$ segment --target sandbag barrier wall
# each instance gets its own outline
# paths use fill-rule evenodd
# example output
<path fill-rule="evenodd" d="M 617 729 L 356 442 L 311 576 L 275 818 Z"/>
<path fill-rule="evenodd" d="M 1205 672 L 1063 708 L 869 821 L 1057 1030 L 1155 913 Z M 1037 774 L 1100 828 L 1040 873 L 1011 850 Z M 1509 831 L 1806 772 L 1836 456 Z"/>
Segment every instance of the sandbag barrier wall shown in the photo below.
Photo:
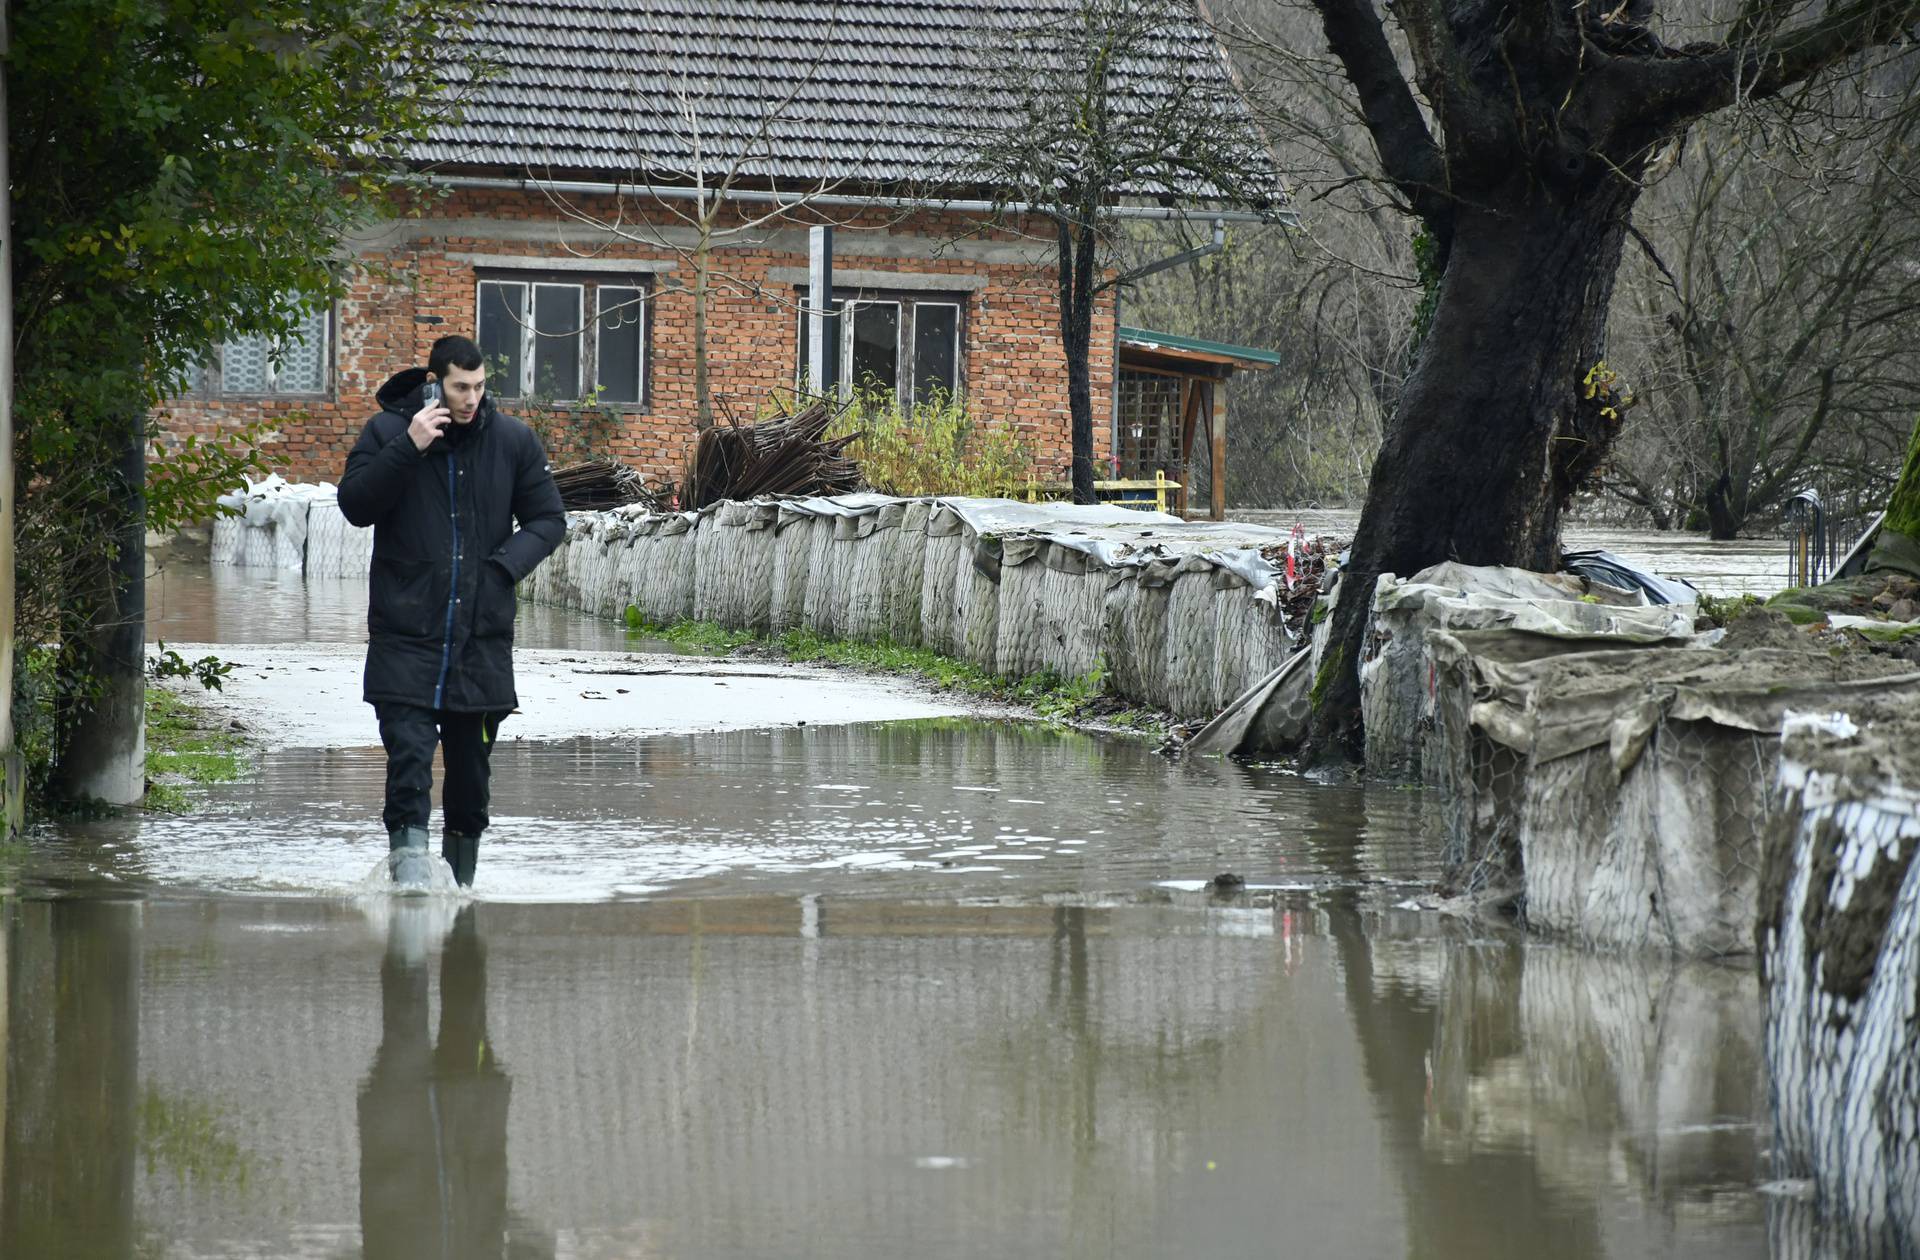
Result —
<path fill-rule="evenodd" d="M 571 514 L 565 542 L 520 588 L 525 599 L 619 619 L 631 605 L 648 624 L 665 625 L 691 619 L 767 635 L 802 628 L 826 637 L 924 647 L 1012 679 L 1047 670 L 1064 678 L 1080 678 L 1104 662 L 1109 690 L 1128 701 L 1169 711 L 1182 720 L 1209 717 L 1284 660 L 1291 647 L 1278 613 L 1241 575 L 1195 550 L 1114 566 L 1033 533 L 982 534 L 940 500 L 893 500 L 864 515 L 825 515 L 788 502 L 727 502 L 696 513 L 629 515 L 617 512 Z"/>
<path fill-rule="evenodd" d="M 1773 816 L 1769 790 L 1779 761 L 1782 724 L 1792 712 L 1850 710 L 1895 697 L 1920 705 L 1920 673 L 1887 657 L 1851 660 L 1798 649 L 1754 648 L 1732 651 L 1654 646 L 1542 657 L 1531 636 L 1511 631 L 1429 631 L 1436 672 L 1437 740 L 1447 759 L 1438 768 L 1448 829 L 1442 864 L 1447 882 L 1459 891 L 1512 893 L 1530 926 L 1603 944 L 1718 958 L 1750 953 L 1761 894 L 1762 834 Z"/>
<path fill-rule="evenodd" d="M 349 524 L 331 497 L 281 495 L 243 498 L 239 515 L 220 515 L 213 521 L 210 560 L 215 564 L 278 569 L 324 578 L 365 578 L 371 568 L 372 530 Z"/>

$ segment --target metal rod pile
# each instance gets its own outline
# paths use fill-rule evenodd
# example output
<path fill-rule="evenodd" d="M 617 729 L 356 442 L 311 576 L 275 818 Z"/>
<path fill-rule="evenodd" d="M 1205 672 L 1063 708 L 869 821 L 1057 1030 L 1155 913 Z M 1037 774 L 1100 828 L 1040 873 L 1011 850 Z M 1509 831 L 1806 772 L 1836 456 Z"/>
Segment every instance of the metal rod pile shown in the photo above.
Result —
<path fill-rule="evenodd" d="M 681 508 L 695 510 L 723 500 L 743 500 L 772 495 L 826 495 L 850 492 L 862 482 L 859 464 L 842 453 L 860 435 L 854 434 L 828 439 L 822 437 L 839 413 L 825 400 L 815 400 L 797 413 L 751 424 L 717 425 L 700 434 L 685 474 Z"/>
<path fill-rule="evenodd" d="M 566 510 L 601 510 L 652 499 L 639 472 L 611 459 L 597 459 L 554 470 L 553 476 Z"/>

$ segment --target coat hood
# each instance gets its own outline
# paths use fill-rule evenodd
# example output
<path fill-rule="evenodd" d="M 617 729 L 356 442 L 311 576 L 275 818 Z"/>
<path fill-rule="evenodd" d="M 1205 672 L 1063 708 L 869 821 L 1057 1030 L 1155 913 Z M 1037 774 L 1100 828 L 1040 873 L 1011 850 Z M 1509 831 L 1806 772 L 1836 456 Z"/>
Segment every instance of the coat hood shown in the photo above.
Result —
<path fill-rule="evenodd" d="M 425 367 L 410 367 L 392 375 L 377 391 L 376 400 L 383 410 L 410 419 L 422 407 L 422 392 L 430 374 Z M 471 428 L 475 431 L 486 426 L 495 411 L 492 396 L 490 391 L 483 396 Z"/>

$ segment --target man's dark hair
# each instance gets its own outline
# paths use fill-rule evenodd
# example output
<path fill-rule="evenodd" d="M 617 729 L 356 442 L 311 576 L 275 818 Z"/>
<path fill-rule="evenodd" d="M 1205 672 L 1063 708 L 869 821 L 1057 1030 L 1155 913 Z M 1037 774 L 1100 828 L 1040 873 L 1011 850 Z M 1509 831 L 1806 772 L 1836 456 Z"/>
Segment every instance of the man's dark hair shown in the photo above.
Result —
<path fill-rule="evenodd" d="M 443 380 L 450 366 L 469 371 L 483 367 L 484 359 L 478 346 L 469 338 L 457 335 L 449 335 L 437 339 L 432 346 L 428 363 L 428 370 L 436 380 Z"/>

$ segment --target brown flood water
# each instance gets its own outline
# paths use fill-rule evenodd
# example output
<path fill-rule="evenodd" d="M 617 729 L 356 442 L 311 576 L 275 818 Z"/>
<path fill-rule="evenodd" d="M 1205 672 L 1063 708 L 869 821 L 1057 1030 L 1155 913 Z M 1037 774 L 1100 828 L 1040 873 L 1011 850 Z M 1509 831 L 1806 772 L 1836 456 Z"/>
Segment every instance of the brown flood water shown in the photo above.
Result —
<path fill-rule="evenodd" d="M 287 748 L 200 797 L 196 813 L 46 830 L 0 867 L 5 1066 L 0 1255 L 10 1257 L 853 1257 L 946 1256 L 1520 1258 L 1742 1257 L 1766 1254 L 1757 991 L 1750 969 L 1591 953 L 1420 909 L 1437 861 L 1422 793 L 1319 782 L 1263 767 L 1170 764 L 1138 744 L 974 720 L 942 720 L 503 745 L 477 901 L 398 900 L 359 889 L 377 858 L 378 750 Z M 208 579 L 218 598 L 167 591 L 156 616 L 179 641 L 267 642 L 281 625 L 267 584 Z M 529 645 L 621 650 L 617 631 L 559 616 L 522 634 Z M 358 617 L 314 598 L 299 617 L 316 638 L 354 636 Z M 1220 870 L 1245 875 L 1251 891 L 1215 898 L 1201 884 Z"/>

